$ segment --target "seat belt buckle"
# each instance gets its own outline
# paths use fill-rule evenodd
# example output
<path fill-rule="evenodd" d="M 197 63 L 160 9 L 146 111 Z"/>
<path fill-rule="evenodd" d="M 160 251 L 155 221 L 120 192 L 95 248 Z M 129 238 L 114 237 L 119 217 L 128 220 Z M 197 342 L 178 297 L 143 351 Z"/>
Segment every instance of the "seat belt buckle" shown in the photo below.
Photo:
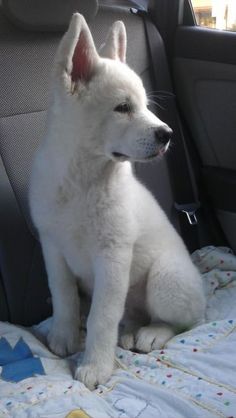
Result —
<path fill-rule="evenodd" d="M 130 10 L 131 14 L 132 14 L 140 16 L 147 16 L 147 10 L 144 9 L 143 6 L 140 5 L 139 7 L 137 4 L 137 7 L 131 7 Z"/>
<path fill-rule="evenodd" d="M 185 214 L 190 225 L 196 225 L 198 224 L 198 220 L 196 214 L 197 210 L 201 207 L 200 202 L 195 203 L 183 204 L 179 204 L 175 202 L 174 205 L 174 206 L 178 212 L 180 212 L 185 213 Z"/>

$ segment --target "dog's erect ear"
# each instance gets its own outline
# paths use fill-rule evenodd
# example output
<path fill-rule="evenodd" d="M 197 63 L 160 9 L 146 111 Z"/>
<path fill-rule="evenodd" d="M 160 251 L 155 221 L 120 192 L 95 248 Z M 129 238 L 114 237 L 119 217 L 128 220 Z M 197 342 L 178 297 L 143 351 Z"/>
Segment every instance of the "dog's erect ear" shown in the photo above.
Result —
<path fill-rule="evenodd" d="M 97 53 L 91 33 L 87 24 L 83 16 L 76 12 L 72 17 L 68 30 L 63 37 L 58 49 L 56 57 L 56 71 L 60 77 L 65 72 L 71 77 L 71 81 L 75 82 L 79 81 L 86 82 L 90 80 L 94 72 L 99 57 Z"/>
<path fill-rule="evenodd" d="M 126 61 L 126 55 L 127 39 L 125 26 L 123 22 L 121 21 L 116 21 L 111 27 L 108 33 L 106 41 L 101 47 L 99 51 L 99 52 L 101 56 L 117 60 L 121 60 L 119 61 L 124 62 Z"/>

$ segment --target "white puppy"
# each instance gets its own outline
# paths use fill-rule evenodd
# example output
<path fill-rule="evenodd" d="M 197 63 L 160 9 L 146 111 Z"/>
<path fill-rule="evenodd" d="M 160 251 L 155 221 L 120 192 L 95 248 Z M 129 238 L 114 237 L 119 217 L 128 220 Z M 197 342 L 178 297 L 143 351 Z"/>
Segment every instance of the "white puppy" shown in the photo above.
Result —
<path fill-rule="evenodd" d="M 184 244 L 151 194 L 136 178 L 132 169 L 132 161 L 146 161 L 164 153 L 167 148 L 171 134 L 171 129 L 147 109 L 147 99 L 141 79 L 125 64 L 126 48 L 126 32 L 122 22 L 116 22 L 111 28 L 102 51 L 103 59 L 97 52 L 89 29 L 82 15 L 74 14 L 68 30 L 60 43 L 54 66 L 51 102 L 48 114 L 45 137 L 37 153 L 33 166 L 30 191 L 30 203 L 32 216 L 40 236 L 53 303 L 53 324 L 49 337 L 49 345 L 54 352 L 62 356 L 77 350 L 79 338 L 79 317 L 80 303 L 77 286 L 92 295 L 92 303 L 87 323 L 87 334 L 85 355 L 82 365 L 76 370 L 76 377 L 90 388 L 107 380 L 112 373 L 114 362 L 114 353 L 118 337 L 118 326 L 123 316 L 127 319 L 123 335 L 120 340 L 122 346 L 129 349 L 134 348 L 145 352 L 160 348 L 181 328 L 190 327 L 204 320 L 205 302 L 201 281 L 198 272 L 192 263 Z"/>

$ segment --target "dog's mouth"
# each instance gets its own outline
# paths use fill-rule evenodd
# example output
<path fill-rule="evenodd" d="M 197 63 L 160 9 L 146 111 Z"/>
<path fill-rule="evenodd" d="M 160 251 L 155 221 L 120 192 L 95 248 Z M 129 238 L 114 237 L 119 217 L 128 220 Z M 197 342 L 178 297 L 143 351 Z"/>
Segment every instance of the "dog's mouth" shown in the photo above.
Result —
<path fill-rule="evenodd" d="M 163 157 L 164 153 L 165 154 L 169 147 L 170 143 L 170 141 L 168 141 L 168 143 L 160 148 L 159 147 L 158 151 L 149 156 L 148 156 L 141 160 L 143 161 L 143 162 Z"/>
<path fill-rule="evenodd" d="M 124 160 L 130 159 L 131 158 L 127 155 L 117 152 L 112 152 L 112 156 L 116 159 L 125 161 Z"/>
<path fill-rule="evenodd" d="M 152 160 L 158 157 L 162 157 L 164 155 L 168 148 L 169 142 L 167 145 L 161 148 L 156 152 L 148 156 L 142 158 L 138 157 L 136 158 L 122 153 L 116 152 L 112 152 L 112 155 L 114 159 L 121 161 L 133 160 L 134 161 L 140 161 L 144 162 L 147 161 Z"/>

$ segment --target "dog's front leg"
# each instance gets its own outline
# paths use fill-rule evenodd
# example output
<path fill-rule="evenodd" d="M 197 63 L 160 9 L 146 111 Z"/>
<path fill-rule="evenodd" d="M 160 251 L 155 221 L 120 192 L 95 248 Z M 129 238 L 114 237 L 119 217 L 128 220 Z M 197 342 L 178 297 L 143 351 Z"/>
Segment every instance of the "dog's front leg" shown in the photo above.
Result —
<path fill-rule="evenodd" d="M 74 276 L 68 267 L 66 262 L 63 256 L 54 244 L 45 236 L 41 236 L 41 241 L 48 278 L 49 285 L 52 297 L 53 309 L 53 322 L 48 337 L 48 342 L 52 351 L 63 357 L 73 353 L 77 351 L 79 347 L 79 324 L 80 326 L 79 307 L 80 309 L 78 290 L 76 280 Z"/>
<path fill-rule="evenodd" d="M 82 365 L 77 369 L 75 377 L 83 382 L 88 388 L 93 389 L 99 384 L 105 383 L 112 373 L 114 365 L 114 357 L 118 334 L 118 326 L 123 314 L 125 302 L 129 285 L 129 275 L 132 255 L 130 249 L 122 250 L 118 249 L 109 255 L 104 254 L 97 257 L 94 264 L 95 274 L 95 280 L 92 304 L 89 315 L 87 325 L 87 330 L 86 349 Z"/>

